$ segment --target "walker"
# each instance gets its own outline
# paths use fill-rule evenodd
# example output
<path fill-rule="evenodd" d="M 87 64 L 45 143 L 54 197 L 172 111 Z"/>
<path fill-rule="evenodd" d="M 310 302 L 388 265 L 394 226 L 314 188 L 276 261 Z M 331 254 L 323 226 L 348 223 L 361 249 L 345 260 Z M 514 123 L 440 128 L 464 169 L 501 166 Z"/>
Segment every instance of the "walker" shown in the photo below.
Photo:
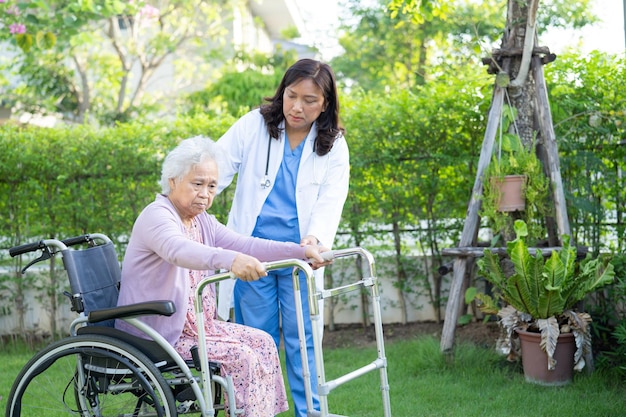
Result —
<path fill-rule="evenodd" d="M 321 253 L 325 259 L 330 259 L 358 255 L 367 261 L 369 276 L 357 282 L 350 284 L 320 291 L 316 290 L 315 279 L 311 268 L 305 264 L 300 267 L 306 274 L 308 288 L 310 313 L 315 359 L 317 374 L 320 411 L 314 410 L 312 403 L 312 390 L 310 382 L 310 371 L 308 365 L 308 357 L 305 340 L 304 322 L 298 274 L 296 267 L 293 274 L 294 293 L 297 317 L 307 405 L 307 416 L 312 417 L 343 417 L 336 414 L 330 414 L 328 408 L 328 396 L 332 390 L 347 382 L 379 368 L 384 417 L 391 417 L 389 390 L 387 375 L 387 360 L 385 354 L 378 280 L 375 275 L 374 259 L 371 253 L 359 247 Z M 326 381 L 322 342 L 319 323 L 321 319 L 318 301 L 350 292 L 359 290 L 363 288 L 369 288 L 372 301 L 377 351 L 377 358 L 367 365 L 356 369 L 331 381 Z"/>

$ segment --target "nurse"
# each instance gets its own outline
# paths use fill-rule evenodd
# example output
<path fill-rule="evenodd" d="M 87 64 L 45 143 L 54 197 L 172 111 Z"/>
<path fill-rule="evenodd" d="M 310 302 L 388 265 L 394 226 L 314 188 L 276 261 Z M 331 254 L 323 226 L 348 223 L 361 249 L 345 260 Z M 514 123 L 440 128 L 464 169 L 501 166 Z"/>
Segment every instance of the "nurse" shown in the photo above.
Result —
<path fill-rule="evenodd" d="M 349 154 L 343 128 L 339 121 L 339 106 L 335 77 L 330 66 L 317 60 L 301 59 L 287 70 L 274 96 L 265 99 L 266 103 L 240 118 L 217 142 L 226 153 L 226 163 L 220 176 L 219 190 L 229 185 L 237 173 L 237 183 L 227 226 L 240 233 L 270 239 L 331 247 L 339 224 L 349 185 Z M 281 327 L 285 350 L 288 380 L 297 416 L 306 416 L 307 411 L 296 317 L 291 268 L 269 271 L 269 277 L 253 282 L 235 280 L 233 304 L 236 322 L 264 330 L 271 334 L 278 348 L 281 340 Z M 319 409 L 316 371 L 309 315 L 307 287 L 305 280 L 301 277 L 301 289 L 314 409 Z M 229 316 L 231 288 L 220 284 L 220 316 L 225 319 Z M 320 290 L 323 286 L 323 268 L 315 271 L 316 285 Z"/>

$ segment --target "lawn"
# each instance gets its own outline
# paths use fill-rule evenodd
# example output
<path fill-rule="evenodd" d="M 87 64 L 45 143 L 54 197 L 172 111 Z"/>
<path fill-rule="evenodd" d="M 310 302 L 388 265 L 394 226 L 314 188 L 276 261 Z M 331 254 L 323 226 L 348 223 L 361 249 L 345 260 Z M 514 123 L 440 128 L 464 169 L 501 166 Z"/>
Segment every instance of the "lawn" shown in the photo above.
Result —
<path fill-rule="evenodd" d="M 490 349 L 461 341 L 456 348 L 454 357 L 443 357 L 439 351 L 439 340 L 432 336 L 421 336 L 406 340 L 395 341 L 386 345 L 392 416 L 397 417 L 414 417 L 418 416 L 441 417 L 447 416 L 516 417 L 542 417 L 563 416 L 608 417 L 624 415 L 626 408 L 626 385 L 609 372 L 578 373 L 571 384 L 563 387 L 545 387 L 526 383 L 519 364 L 509 363 Z M 332 391 L 329 397 L 330 413 L 356 417 L 381 417 L 383 413 L 379 373 L 375 371 L 343 385 Z M 368 363 L 376 357 L 376 349 L 369 348 L 338 348 L 325 350 L 326 376 L 330 380 Z M 32 354 L 19 347 L 3 346 L 0 356 L 0 406 L 3 413 L 10 386 L 19 370 Z M 284 412 L 281 417 L 292 415 Z"/>
<path fill-rule="evenodd" d="M 507 417 L 574 416 L 597 417 L 622 416 L 626 414 L 626 385 L 611 374 L 597 372 L 591 374 L 577 373 L 572 384 L 562 387 L 545 387 L 527 383 L 522 373 L 521 364 L 508 362 L 492 349 L 465 342 L 458 342 L 454 357 L 444 357 L 439 350 L 439 340 L 433 336 L 420 336 L 412 339 L 394 341 L 386 345 L 392 416 L 397 417 L 412 417 L 423 416 L 434 417 L 455 416 Z M 330 413 L 356 417 L 381 417 L 383 413 L 379 373 L 375 371 L 339 387 L 331 392 L 328 398 Z M 326 379 L 330 380 L 368 363 L 376 357 L 376 348 L 338 348 L 325 351 Z M 279 415 L 283 417 L 289 416 L 289 412 Z"/>

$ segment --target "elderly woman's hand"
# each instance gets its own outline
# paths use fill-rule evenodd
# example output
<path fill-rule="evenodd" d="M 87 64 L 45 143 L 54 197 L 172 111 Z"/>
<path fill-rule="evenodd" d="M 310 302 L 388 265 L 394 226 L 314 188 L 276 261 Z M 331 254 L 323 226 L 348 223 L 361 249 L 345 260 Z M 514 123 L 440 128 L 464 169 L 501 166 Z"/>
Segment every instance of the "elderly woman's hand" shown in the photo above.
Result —
<path fill-rule="evenodd" d="M 240 279 L 244 281 L 254 281 L 259 279 L 262 277 L 267 276 L 265 265 L 255 258 L 244 254 L 240 253 L 235 258 L 231 266 L 231 272 Z"/>

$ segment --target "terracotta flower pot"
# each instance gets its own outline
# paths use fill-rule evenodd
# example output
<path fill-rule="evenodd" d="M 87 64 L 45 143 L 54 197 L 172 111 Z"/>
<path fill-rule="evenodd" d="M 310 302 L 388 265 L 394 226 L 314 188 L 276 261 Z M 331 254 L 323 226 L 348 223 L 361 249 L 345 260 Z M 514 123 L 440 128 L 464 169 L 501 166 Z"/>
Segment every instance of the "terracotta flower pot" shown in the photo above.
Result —
<path fill-rule="evenodd" d="M 500 198 L 498 206 L 498 210 L 502 212 L 523 211 L 525 208 L 525 199 L 523 191 L 523 187 L 526 180 L 526 175 L 508 175 L 502 178 L 493 179 L 492 186 L 497 187 Z"/>
<path fill-rule="evenodd" d="M 541 349 L 540 345 L 541 337 L 540 333 L 530 332 L 519 329 L 515 331 L 519 335 L 521 344 L 521 352 L 523 368 L 526 381 L 537 384 L 551 386 L 559 386 L 568 384 L 572 381 L 574 368 L 574 355 L 576 348 L 574 336 L 572 333 L 564 333 L 559 335 L 554 355 L 556 362 L 556 368 L 553 370 L 548 370 L 548 363 L 547 354 Z"/>

